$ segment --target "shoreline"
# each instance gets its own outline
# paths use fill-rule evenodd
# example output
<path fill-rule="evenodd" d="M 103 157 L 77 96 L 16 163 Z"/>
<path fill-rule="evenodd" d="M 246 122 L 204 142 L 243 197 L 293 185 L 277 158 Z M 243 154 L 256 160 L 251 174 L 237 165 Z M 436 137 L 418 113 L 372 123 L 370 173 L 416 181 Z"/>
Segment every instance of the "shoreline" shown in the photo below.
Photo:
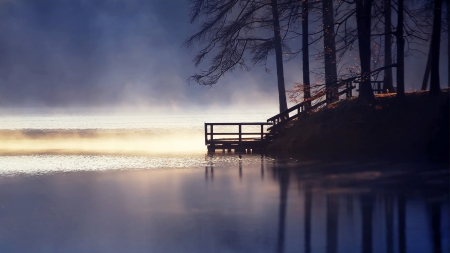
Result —
<path fill-rule="evenodd" d="M 407 93 L 403 100 L 396 99 L 395 94 L 382 94 L 376 96 L 378 104 L 372 105 L 359 98 L 346 99 L 333 103 L 313 112 L 304 115 L 292 125 L 284 130 L 274 142 L 267 147 L 270 154 L 285 155 L 303 159 L 338 160 L 359 160 L 368 161 L 373 160 L 396 161 L 428 161 L 442 163 L 449 163 L 449 89 L 443 89 L 440 95 L 435 97 L 430 96 L 428 92 L 421 92 Z"/>

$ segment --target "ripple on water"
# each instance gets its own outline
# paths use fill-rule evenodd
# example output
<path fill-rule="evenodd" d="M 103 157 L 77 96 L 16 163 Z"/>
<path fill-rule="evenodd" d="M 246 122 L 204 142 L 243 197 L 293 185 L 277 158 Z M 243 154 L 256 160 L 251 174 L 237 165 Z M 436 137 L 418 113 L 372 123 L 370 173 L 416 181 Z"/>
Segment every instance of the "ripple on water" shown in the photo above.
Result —
<path fill-rule="evenodd" d="M 261 164 L 262 160 L 261 155 L 243 155 L 241 160 L 237 154 L 222 154 L 213 156 L 203 155 L 181 156 L 135 156 L 113 155 L 32 155 L 0 156 L 0 176 L 27 175 L 39 175 L 63 172 L 76 172 L 95 171 L 118 170 L 134 170 L 141 169 L 145 170 L 160 169 L 199 169 L 212 166 L 217 167 L 226 167 L 237 166 L 239 163 L 247 165 L 254 164 Z M 270 158 L 264 158 L 262 162 L 271 162 Z"/>

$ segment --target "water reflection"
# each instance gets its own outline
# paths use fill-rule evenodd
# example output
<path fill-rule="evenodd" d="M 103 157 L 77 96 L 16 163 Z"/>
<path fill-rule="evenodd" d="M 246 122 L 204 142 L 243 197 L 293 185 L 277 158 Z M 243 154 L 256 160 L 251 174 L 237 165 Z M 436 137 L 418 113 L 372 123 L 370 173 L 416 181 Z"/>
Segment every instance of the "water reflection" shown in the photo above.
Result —
<path fill-rule="evenodd" d="M 430 205 L 431 219 L 432 228 L 433 242 L 433 248 L 435 253 L 440 253 L 442 252 L 441 245 L 442 245 L 441 240 L 441 231 L 440 233 L 441 227 L 441 208 L 440 203 L 435 202 L 428 204 Z"/>
<path fill-rule="evenodd" d="M 399 241 L 399 252 L 401 253 L 405 253 L 406 251 L 406 201 L 405 196 L 401 193 L 400 193 L 397 198 L 398 198 L 398 203 L 397 207 L 398 211 L 398 221 Z"/>
<path fill-rule="evenodd" d="M 394 251 L 394 200 L 392 195 L 388 194 L 384 194 L 383 198 L 384 202 L 385 209 L 385 213 L 386 219 L 385 217 L 386 231 L 386 252 L 389 253 L 393 253 Z"/>
<path fill-rule="evenodd" d="M 327 207 L 326 205 L 327 210 L 326 214 L 327 224 L 326 230 L 327 246 L 327 252 L 329 253 L 333 253 L 337 252 L 338 246 L 338 225 L 339 203 L 339 195 L 333 193 L 331 194 L 327 194 L 326 199 L 327 197 Z"/>
<path fill-rule="evenodd" d="M 304 231 L 305 235 L 304 238 L 305 242 L 304 245 L 305 249 L 305 253 L 310 253 L 311 251 L 311 221 L 312 201 L 312 193 L 310 188 L 307 184 L 305 187 L 304 198 L 305 199 L 304 204 Z"/>
<path fill-rule="evenodd" d="M 373 226 L 372 222 L 373 218 L 372 215 L 374 207 L 374 196 L 369 193 L 365 193 L 360 195 L 360 201 L 362 217 L 362 252 L 372 253 L 372 240 Z"/>
<path fill-rule="evenodd" d="M 289 171 L 285 168 L 280 169 L 276 168 L 275 172 L 277 172 L 277 177 L 280 187 L 279 207 L 278 224 L 277 252 L 284 252 L 285 236 L 286 215 L 287 209 L 288 192 L 289 184 Z"/>
<path fill-rule="evenodd" d="M 434 165 L 376 164 L 357 164 L 351 163 L 329 164 L 313 162 L 302 163 L 253 155 L 216 154 L 204 157 L 202 167 L 183 169 L 116 171 L 64 173 L 35 176 L 0 177 L 0 252 L 306 252 L 449 252 L 449 234 L 448 169 L 441 170 Z"/>

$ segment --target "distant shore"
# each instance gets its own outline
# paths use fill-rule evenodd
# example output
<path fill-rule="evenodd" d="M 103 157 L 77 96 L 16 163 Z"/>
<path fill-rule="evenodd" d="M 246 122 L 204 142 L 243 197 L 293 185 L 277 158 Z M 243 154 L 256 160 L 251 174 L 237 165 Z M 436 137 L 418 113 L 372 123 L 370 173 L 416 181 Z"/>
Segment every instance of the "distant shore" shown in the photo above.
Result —
<path fill-rule="evenodd" d="M 269 153 L 285 154 L 291 156 L 308 159 L 355 160 L 381 160 L 449 162 L 449 90 L 445 89 L 438 97 L 431 97 L 428 92 L 419 92 L 407 93 L 403 100 L 396 99 L 395 94 L 377 95 L 378 105 L 372 105 L 359 98 L 346 99 L 331 104 L 317 111 L 304 115 L 297 121 L 283 132 L 268 148 Z"/>

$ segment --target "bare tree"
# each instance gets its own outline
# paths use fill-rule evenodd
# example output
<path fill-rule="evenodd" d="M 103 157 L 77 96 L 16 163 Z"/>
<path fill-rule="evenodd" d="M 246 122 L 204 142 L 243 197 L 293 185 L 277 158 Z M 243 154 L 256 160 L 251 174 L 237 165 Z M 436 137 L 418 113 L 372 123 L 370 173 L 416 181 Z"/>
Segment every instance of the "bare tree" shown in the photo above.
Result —
<path fill-rule="evenodd" d="M 391 28 L 392 24 L 391 19 L 391 0 L 384 0 L 384 10 L 385 22 L 384 26 L 385 46 L 385 66 L 391 66 L 392 64 L 392 32 Z M 392 68 L 387 68 L 384 72 L 383 92 L 385 93 L 394 91 L 393 84 Z"/>
<path fill-rule="evenodd" d="M 370 48 L 371 40 L 370 41 L 371 33 L 371 16 L 372 0 L 362 0 L 360 1 L 356 0 L 356 14 L 358 34 L 358 39 L 359 51 L 361 67 L 361 82 L 360 86 L 359 97 L 360 97 L 370 102 L 375 102 L 376 100 L 372 88 L 370 81 L 371 65 L 371 46 Z"/>
<path fill-rule="evenodd" d="M 261 0 L 250 1 L 226 0 L 211 1 L 207 0 L 191 0 L 190 22 L 194 22 L 201 18 L 204 19 L 199 31 L 187 39 L 185 43 L 189 48 L 196 42 L 206 44 L 195 57 L 194 62 L 196 67 L 212 55 L 211 63 L 207 70 L 193 75 L 190 79 L 202 85 L 215 85 L 225 73 L 233 71 L 238 67 L 247 70 L 251 69 L 246 58 L 251 55 L 251 64 L 265 63 L 272 52 L 275 52 L 278 86 L 279 103 L 281 112 L 287 109 L 283 68 L 283 38 L 281 31 L 278 0 L 265 1 Z"/>
<path fill-rule="evenodd" d="M 430 43 L 429 53 L 428 54 L 426 67 L 424 77 L 422 83 L 421 90 L 424 91 L 427 89 L 429 77 L 430 72 L 431 56 L 432 44 Z"/>
<path fill-rule="evenodd" d="M 440 42 L 441 28 L 442 18 L 441 20 L 442 14 L 442 0 L 435 0 L 434 5 L 433 31 L 432 33 L 431 48 L 430 76 L 430 95 L 438 95 L 441 91 L 440 85 L 439 66 Z"/>
<path fill-rule="evenodd" d="M 448 0 L 446 1 L 447 7 L 447 31 L 448 35 L 447 48 L 448 53 L 447 58 L 447 71 L 448 77 L 447 84 L 449 88 L 450 86 L 450 0 Z"/>
<path fill-rule="evenodd" d="M 327 101 L 332 102 L 338 100 L 337 75 L 336 49 L 335 40 L 335 33 L 334 28 L 335 24 L 334 19 L 334 15 L 333 0 L 322 0 L 323 24 L 324 47 L 325 79 L 325 84 L 327 93 L 326 97 Z"/>
<path fill-rule="evenodd" d="M 397 39 L 397 98 L 401 98 L 405 96 L 404 80 L 404 45 L 405 43 L 403 35 L 404 15 L 404 0 L 398 0 L 398 9 L 397 18 L 398 18 L 396 35 Z"/>
<path fill-rule="evenodd" d="M 284 77 L 282 44 L 282 40 L 281 36 L 279 19 L 278 4 L 277 0 L 271 0 L 271 5 L 273 21 L 274 43 L 275 48 L 276 60 L 277 75 L 278 83 L 278 88 L 279 100 L 280 112 L 287 110 L 287 104 L 285 86 Z"/>
<path fill-rule="evenodd" d="M 301 19 L 302 33 L 302 53 L 303 73 L 304 95 L 304 101 L 307 101 L 307 106 L 311 106 L 311 101 L 308 100 L 311 98 L 310 87 L 311 89 L 310 80 L 309 55 L 309 29 L 309 15 L 308 0 L 302 0 L 302 14 Z"/>

